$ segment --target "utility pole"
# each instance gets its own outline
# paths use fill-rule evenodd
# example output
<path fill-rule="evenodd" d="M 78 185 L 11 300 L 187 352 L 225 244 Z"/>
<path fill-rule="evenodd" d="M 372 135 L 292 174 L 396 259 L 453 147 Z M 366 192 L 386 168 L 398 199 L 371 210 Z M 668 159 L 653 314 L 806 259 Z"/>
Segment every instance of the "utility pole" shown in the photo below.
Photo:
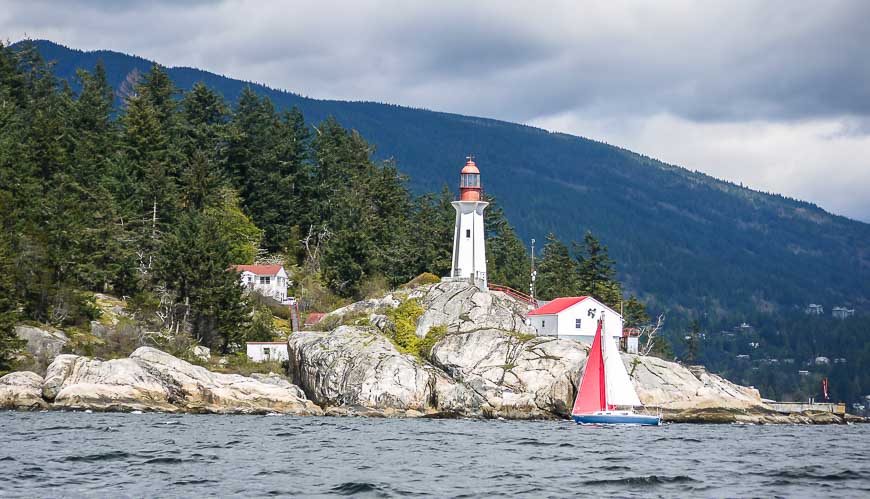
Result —
<path fill-rule="evenodd" d="M 533 237 L 531 240 L 531 256 L 530 291 L 530 295 L 533 300 L 535 299 L 535 282 L 536 278 L 535 259 L 535 240 Z"/>

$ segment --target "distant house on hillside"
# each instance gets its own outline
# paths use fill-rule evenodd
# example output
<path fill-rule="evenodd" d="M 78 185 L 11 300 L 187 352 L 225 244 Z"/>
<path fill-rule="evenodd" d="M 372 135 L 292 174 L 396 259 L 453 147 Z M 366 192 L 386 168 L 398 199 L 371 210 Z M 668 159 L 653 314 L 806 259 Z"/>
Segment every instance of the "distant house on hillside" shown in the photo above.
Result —
<path fill-rule="evenodd" d="M 288 278 L 287 274 L 282 265 L 237 265 L 233 267 L 239 273 L 242 284 L 248 289 L 274 299 L 282 303 L 290 303 L 287 296 Z"/>
<path fill-rule="evenodd" d="M 809 304 L 804 311 L 808 315 L 824 315 L 824 309 L 822 305 L 818 304 Z"/>
<path fill-rule="evenodd" d="M 539 335 L 554 336 L 560 338 L 572 339 L 591 344 L 595 335 L 599 318 L 604 317 L 604 332 L 619 341 L 623 334 L 623 320 L 621 315 L 597 300 L 588 296 L 579 297 L 564 297 L 553 300 L 541 307 L 528 313 L 528 319 Z"/>
<path fill-rule="evenodd" d="M 836 319 L 845 319 L 854 315 L 854 309 L 848 309 L 844 307 L 834 307 L 832 310 L 832 317 Z"/>

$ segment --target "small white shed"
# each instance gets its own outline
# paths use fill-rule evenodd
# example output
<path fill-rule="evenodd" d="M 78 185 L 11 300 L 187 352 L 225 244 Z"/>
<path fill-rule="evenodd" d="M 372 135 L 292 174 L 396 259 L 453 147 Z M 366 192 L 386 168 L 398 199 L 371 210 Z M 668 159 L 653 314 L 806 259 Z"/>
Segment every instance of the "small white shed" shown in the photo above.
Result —
<path fill-rule="evenodd" d="M 572 339 L 586 343 L 591 344 L 595 335 L 599 318 L 604 317 L 604 333 L 613 337 L 618 341 L 623 336 L 623 320 L 621 315 L 597 300 L 588 296 L 579 297 L 561 297 L 553 300 L 541 307 L 528 313 L 527 318 L 539 335 L 554 336 L 559 338 Z"/>
<path fill-rule="evenodd" d="M 248 357 L 255 362 L 274 361 L 283 361 L 289 359 L 287 341 L 282 342 L 246 342 L 246 352 Z"/>

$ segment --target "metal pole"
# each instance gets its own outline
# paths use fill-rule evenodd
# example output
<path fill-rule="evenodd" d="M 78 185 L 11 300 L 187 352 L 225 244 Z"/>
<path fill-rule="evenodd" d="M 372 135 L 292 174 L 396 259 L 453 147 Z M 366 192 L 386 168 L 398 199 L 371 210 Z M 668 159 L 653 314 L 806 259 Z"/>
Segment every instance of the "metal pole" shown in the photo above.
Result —
<path fill-rule="evenodd" d="M 530 295 L 533 300 L 535 299 L 535 282 L 536 278 L 535 259 L 535 240 L 533 237 L 531 240 L 531 262 L 530 285 Z"/>

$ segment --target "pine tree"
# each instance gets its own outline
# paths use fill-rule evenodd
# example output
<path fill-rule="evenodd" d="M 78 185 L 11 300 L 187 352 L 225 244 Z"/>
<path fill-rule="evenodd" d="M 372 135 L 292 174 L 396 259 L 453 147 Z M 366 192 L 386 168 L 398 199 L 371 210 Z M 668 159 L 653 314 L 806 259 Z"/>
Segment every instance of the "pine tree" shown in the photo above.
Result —
<path fill-rule="evenodd" d="M 643 303 L 638 300 L 635 295 L 632 294 L 625 303 L 623 311 L 624 317 L 624 326 L 627 328 L 638 328 L 648 324 L 650 320 L 650 318 Z"/>
<path fill-rule="evenodd" d="M 573 296 L 576 292 L 577 286 L 573 263 L 567 246 L 558 239 L 553 233 L 547 235 L 547 241 L 543 249 L 543 254 L 537 269 L 537 294 L 540 299 L 551 300 L 558 297 Z"/>
<path fill-rule="evenodd" d="M 0 234 L 0 377 L 15 368 L 15 360 L 24 347 L 25 342 L 18 338 L 13 330 L 18 318 L 18 304 L 16 299 L 17 295 L 14 282 L 13 260 L 10 255 L 10 248 L 7 234 L 4 232 Z"/>
<path fill-rule="evenodd" d="M 528 292 L 530 281 L 530 263 L 529 256 L 524 245 L 507 219 L 502 208 L 496 204 L 494 199 L 489 198 L 490 206 L 485 219 L 487 242 L 487 265 L 489 282 L 505 285 L 523 292 Z"/>
<path fill-rule="evenodd" d="M 620 285 L 615 278 L 616 272 L 614 268 L 615 262 L 609 258 L 607 247 L 602 245 L 588 230 L 584 236 L 584 242 L 582 246 L 576 242 L 573 244 L 576 257 L 576 265 L 577 281 L 580 293 L 591 296 L 613 308 L 617 308 L 622 298 Z"/>

